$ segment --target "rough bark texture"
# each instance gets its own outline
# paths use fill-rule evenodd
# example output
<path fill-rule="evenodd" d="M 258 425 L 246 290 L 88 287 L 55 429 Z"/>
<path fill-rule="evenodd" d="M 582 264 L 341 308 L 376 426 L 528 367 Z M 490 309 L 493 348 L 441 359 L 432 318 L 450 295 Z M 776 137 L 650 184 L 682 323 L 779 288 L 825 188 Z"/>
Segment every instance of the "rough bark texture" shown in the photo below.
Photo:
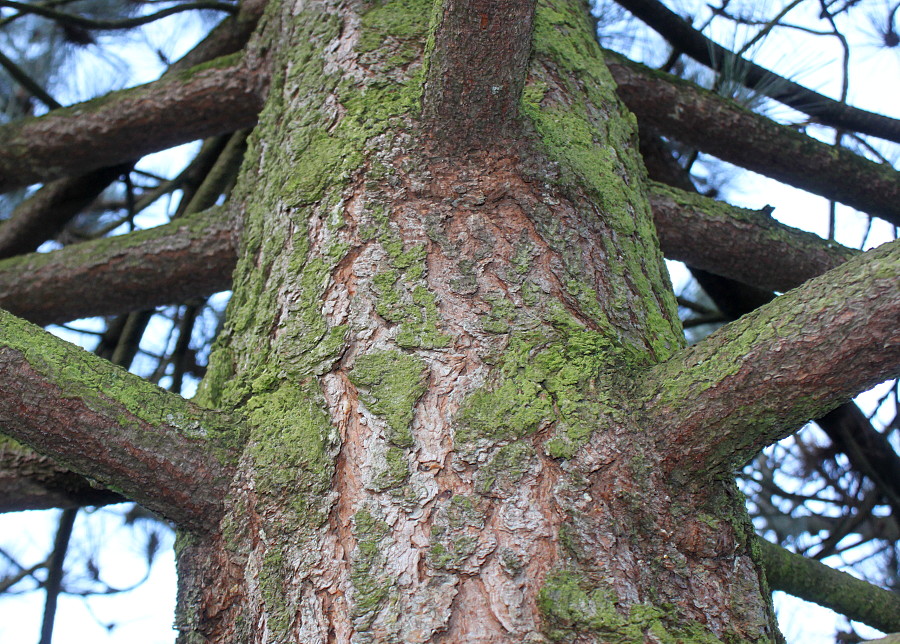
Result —
<path fill-rule="evenodd" d="M 226 481 L 230 479 L 229 448 L 223 437 L 237 430 L 233 417 L 203 409 L 138 378 L 7 313 L 0 310 L 0 427 L 4 434 L 34 446 L 66 466 L 91 477 L 168 518 L 194 530 L 206 530 L 213 526 L 221 513 Z"/>
<path fill-rule="evenodd" d="M 282 69 L 251 143 L 238 197 L 246 203 L 243 242 L 228 319 L 199 396 L 206 404 L 246 410 L 251 430 L 219 537 L 189 543 L 181 552 L 180 626 L 184 641 L 398 641 L 409 642 L 638 641 L 647 638 L 777 640 L 765 587 L 750 551 L 751 531 L 732 483 L 713 482 L 689 504 L 672 503 L 676 492 L 657 476 L 659 456 L 622 393 L 629 375 L 676 352 L 683 342 L 643 186 L 632 119 L 622 113 L 581 3 L 544 2 L 535 15 L 535 51 L 520 104 L 521 129 L 465 155 L 417 120 L 430 1 L 375 5 L 357 17 L 335 3 L 289 4 L 267 15 L 263 33 Z M 716 518 L 696 518 L 698 505 Z"/>
<path fill-rule="evenodd" d="M 255 122 L 266 83 L 266 78 L 236 56 L 217 59 L 217 64 L 204 65 L 168 75 L 164 79 L 142 86 L 117 92 L 89 102 L 55 110 L 44 116 L 20 121 L 0 127 L 0 190 L 4 191 L 124 162 L 140 156 L 194 140 L 251 126 Z"/>
<path fill-rule="evenodd" d="M 231 288 L 231 274 L 237 261 L 238 228 L 236 217 L 225 209 L 216 209 L 152 230 L 78 245 L 55 252 L 0 261 L 0 307 L 37 324 L 61 323 L 82 317 L 120 314 L 139 309 L 182 302 Z M 663 255 L 755 287 L 785 291 L 846 261 L 858 252 L 775 222 L 768 214 L 740 208 L 698 195 L 692 195 L 657 184 L 650 184 L 648 194 Z"/>
<path fill-rule="evenodd" d="M 519 127 L 518 105 L 525 79 L 526 65 L 530 51 L 530 39 L 535 0 L 450 0 L 441 6 L 434 32 L 434 46 L 430 54 L 428 73 L 422 100 L 425 120 L 431 122 L 432 133 L 457 149 L 468 147 L 481 148 L 494 146 L 498 137 L 506 137 Z"/>
<path fill-rule="evenodd" d="M 900 225 L 900 174 L 886 164 L 879 165 L 845 149 L 833 147 L 753 113 L 733 102 L 688 82 L 625 60 L 615 54 L 607 53 L 607 62 L 616 80 L 619 95 L 641 123 L 667 136 L 729 162 L 802 189 L 832 199 Z"/>

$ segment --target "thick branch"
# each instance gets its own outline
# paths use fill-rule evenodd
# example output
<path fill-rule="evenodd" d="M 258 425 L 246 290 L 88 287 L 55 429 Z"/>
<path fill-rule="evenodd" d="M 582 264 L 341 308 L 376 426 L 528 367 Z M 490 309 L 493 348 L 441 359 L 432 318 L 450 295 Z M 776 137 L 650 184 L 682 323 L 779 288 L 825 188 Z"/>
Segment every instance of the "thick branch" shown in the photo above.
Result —
<path fill-rule="evenodd" d="M 124 497 L 107 489 L 93 485 L 85 478 L 61 466 L 52 459 L 5 437 L 0 436 L 0 513 L 44 509 L 105 505 L 125 501 Z"/>
<path fill-rule="evenodd" d="M 757 541 L 767 580 L 771 589 L 778 590 L 831 609 L 854 620 L 886 632 L 900 631 L 900 595 L 855 578 L 848 574 L 831 568 L 815 560 L 803 557 L 758 537 Z"/>
<path fill-rule="evenodd" d="M 900 240 L 866 253 L 784 295 L 725 327 L 644 374 L 642 386 L 649 426 L 654 427 L 671 469 L 709 475 L 731 471 L 769 444 L 791 433 L 811 418 L 817 417 L 872 385 L 900 374 Z"/>
<path fill-rule="evenodd" d="M 738 69 L 743 78 L 738 78 L 744 85 L 810 116 L 831 127 L 875 136 L 900 143 L 900 120 L 883 115 L 869 112 L 847 105 L 813 91 L 742 58 L 707 38 L 692 27 L 689 23 L 656 0 L 616 0 L 624 7 L 669 41 L 676 50 L 683 52 L 699 62 L 718 71 L 727 66 L 732 69 Z"/>
<path fill-rule="evenodd" d="M 845 204 L 900 225 L 900 174 L 886 165 L 879 165 L 842 148 L 835 148 L 754 113 L 729 100 L 673 76 L 653 71 L 607 52 L 606 61 L 618 85 L 617 92 L 642 125 L 649 126 L 663 134 L 729 162 L 802 189 Z"/>
<path fill-rule="evenodd" d="M 719 201 L 653 182 L 650 187 L 649 196 L 662 249 L 666 257 L 760 288 L 776 291 L 786 291 L 843 263 L 858 253 L 840 245 L 828 242 L 817 236 L 778 223 L 766 212 L 738 208 Z"/>
<path fill-rule="evenodd" d="M 498 133 L 507 134 L 508 127 L 516 121 L 519 100 L 524 84 L 530 50 L 535 0 L 448 0 L 443 3 L 429 64 L 427 81 L 424 89 L 423 108 L 425 117 L 440 126 L 433 131 L 442 141 L 456 146 L 462 144 L 481 146 L 494 144 Z"/>
<path fill-rule="evenodd" d="M 0 306 L 39 325 L 62 322 L 81 317 L 117 314 L 182 301 L 228 289 L 235 260 L 236 217 L 223 207 L 218 207 L 166 225 L 122 236 L 81 243 L 51 253 L 31 254 L 0 261 Z"/>
<path fill-rule="evenodd" d="M 56 110 L 42 117 L 21 120 L 0 128 L 0 190 L 4 191 L 37 182 L 42 182 L 119 163 L 190 141 L 251 126 L 261 106 L 265 80 L 258 70 L 247 69 L 236 56 L 217 60 L 216 65 L 169 75 L 156 82 L 110 94 L 86 103 Z"/>
<path fill-rule="evenodd" d="M 240 425 L 226 415 L 199 407 L 74 346 L 67 343 L 6 312 L 0 311 L 0 431 L 54 458 L 62 464 L 117 491 L 191 530 L 212 529 L 220 516 L 233 468 L 228 442 L 240 436 Z"/>

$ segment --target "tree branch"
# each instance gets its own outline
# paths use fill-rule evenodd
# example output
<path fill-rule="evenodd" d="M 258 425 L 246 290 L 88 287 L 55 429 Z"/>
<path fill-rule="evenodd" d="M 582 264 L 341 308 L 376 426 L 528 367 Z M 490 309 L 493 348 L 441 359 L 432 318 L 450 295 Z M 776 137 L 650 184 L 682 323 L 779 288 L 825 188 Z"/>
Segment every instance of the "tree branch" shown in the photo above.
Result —
<path fill-rule="evenodd" d="M 839 129 L 875 136 L 900 143 L 900 120 L 855 108 L 820 94 L 780 76 L 741 57 L 712 41 L 696 30 L 686 21 L 656 0 L 617 0 L 617 2 L 665 38 L 677 50 L 685 53 L 702 64 L 719 71 L 726 65 L 741 72 L 744 76 L 740 81 L 747 87 L 781 102 L 816 119 L 823 124 Z"/>
<path fill-rule="evenodd" d="M 39 245 L 48 239 L 52 239 L 65 224 L 92 201 L 117 177 L 138 160 L 132 159 L 123 164 L 110 168 L 100 168 L 83 176 L 63 178 L 46 184 L 18 206 L 9 219 L 0 226 L 0 259 L 36 250 Z M 163 77 L 238 51 L 245 45 L 260 17 L 264 3 L 259 0 L 244 0 L 237 15 L 226 18 L 210 32 L 208 36 L 180 59 L 171 65 Z"/>
<path fill-rule="evenodd" d="M 0 259 L 34 251 L 46 240 L 54 238 L 67 222 L 95 199 L 117 178 L 130 171 L 130 165 L 117 166 L 100 168 L 82 176 L 57 180 L 44 186 L 18 205 L 9 219 L 0 224 Z"/>
<path fill-rule="evenodd" d="M 726 203 L 656 183 L 650 183 L 649 197 L 662 249 L 666 257 L 769 291 L 786 291 L 847 261 L 859 253 L 848 248 L 828 242 L 817 236 L 778 223 L 767 212 L 738 208 Z"/>
<path fill-rule="evenodd" d="M 709 476 L 726 473 L 745 462 L 765 446 L 789 434 L 811 418 L 817 417 L 872 385 L 900 374 L 900 240 L 863 254 L 792 291 L 736 321 L 643 374 L 639 393 L 645 402 L 648 426 L 655 427 L 671 470 Z"/>
<path fill-rule="evenodd" d="M 160 305 L 176 303 L 228 289 L 236 259 L 237 218 L 225 207 L 217 207 L 166 225 L 121 236 L 81 243 L 50 253 L 35 253 L 0 261 L 0 306 L 39 325 L 63 322 L 81 317 L 116 314 Z"/>
<path fill-rule="evenodd" d="M 98 506 L 121 502 L 127 500 L 117 493 L 92 485 L 83 477 L 57 464 L 54 460 L 4 436 L 0 436 L 0 513 L 57 508 L 70 508 L 84 506 Z"/>
<path fill-rule="evenodd" d="M 535 0 L 470 0 L 466 2 L 444 1 L 428 66 L 428 76 L 423 95 L 423 111 L 425 118 L 441 124 L 435 131 L 442 142 L 457 146 L 461 144 L 495 145 L 498 133 L 505 135 L 518 116 L 518 104 L 524 84 L 530 50 Z"/>
<path fill-rule="evenodd" d="M 845 149 L 830 146 L 743 108 L 734 102 L 670 75 L 648 69 L 606 51 L 606 62 L 618 85 L 617 93 L 638 119 L 642 127 L 649 126 L 668 136 L 729 162 L 791 185 L 837 201 L 900 225 L 900 174 L 888 166 L 874 163 Z"/>
<path fill-rule="evenodd" d="M 217 523 L 233 471 L 234 450 L 244 437 L 241 423 L 224 414 L 200 408 L 178 396 L 165 391 L 6 312 L 0 311 L 0 429 L 6 434 L 54 458 L 67 467 L 129 497 L 186 528 L 200 531 L 212 529 Z"/>
<path fill-rule="evenodd" d="M 15 0 L 0 0 L 0 5 L 15 9 L 22 13 L 38 15 L 62 24 L 67 24 L 91 30 L 122 30 L 135 28 L 181 12 L 195 10 L 208 10 L 232 13 L 237 12 L 237 6 L 221 2 L 205 1 L 181 4 L 163 9 L 153 14 L 115 20 L 88 18 L 80 15 L 58 11 L 48 6 L 19 2 Z"/>
<path fill-rule="evenodd" d="M 769 587 L 831 609 L 854 620 L 886 632 L 900 631 L 900 595 L 855 578 L 848 574 L 831 568 L 817 561 L 791 552 L 761 538 L 756 538 Z"/>
<path fill-rule="evenodd" d="M 263 74 L 244 65 L 236 56 L 217 59 L 213 64 L 170 75 L 147 85 L 115 92 L 89 102 L 56 110 L 38 118 L 25 119 L 0 127 L 0 191 L 118 164 L 144 155 L 196 139 L 232 131 L 253 125 L 260 107 L 266 81 Z"/>

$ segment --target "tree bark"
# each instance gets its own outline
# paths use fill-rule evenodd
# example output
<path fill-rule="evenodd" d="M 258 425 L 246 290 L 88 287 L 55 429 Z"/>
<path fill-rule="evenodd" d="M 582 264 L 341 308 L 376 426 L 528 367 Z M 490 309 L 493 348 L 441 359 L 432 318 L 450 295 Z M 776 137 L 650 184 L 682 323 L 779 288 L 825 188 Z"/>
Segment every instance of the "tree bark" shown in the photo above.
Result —
<path fill-rule="evenodd" d="M 671 503 L 676 491 L 658 477 L 660 457 L 622 392 L 635 369 L 663 360 L 681 348 L 682 338 L 643 187 L 632 119 L 622 112 L 582 4 L 552 1 L 537 7 L 530 68 L 511 128 L 506 113 L 494 113 L 498 129 L 489 147 L 447 138 L 428 108 L 419 120 L 422 61 L 430 3 L 391 3 L 353 16 L 344 5 L 318 3 L 295 15 L 288 7 L 268 15 L 266 38 L 287 74 L 276 73 L 270 100 L 260 117 L 237 194 L 246 215 L 229 316 L 198 398 L 207 405 L 246 410 L 251 432 L 219 537 L 193 543 L 181 552 L 180 626 L 184 641 L 450 641 L 640 640 L 644 637 L 768 641 L 778 638 L 760 569 L 750 554 L 750 525 L 742 518 L 718 518 L 705 523 L 681 508 L 716 507 L 743 518 L 742 502 L 731 483 L 713 483 L 689 504 Z"/>
<path fill-rule="evenodd" d="M 435 642 L 780 641 L 752 527 L 724 463 L 749 447 L 732 427 L 718 443 L 718 426 L 693 423 L 695 364 L 690 362 L 652 220 L 633 118 L 621 106 L 585 7 L 579 0 L 540 0 L 529 29 L 503 22 L 531 14 L 516 3 L 413 0 L 365 5 L 314 1 L 271 4 L 250 47 L 273 80 L 233 198 L 242 221 L 233 299 L 196 402 L 243 420 L 233 427 L 212 413 L 134 383 L 139 404 L 121 392 L 127 378 L 71 353 L 65 379 L 42 367 L 58 360 L 28 360 L 18 321 L 0 342 L 19 400 L 44 402 L 49 437 L 36 429 L 39 405 L 10 403 L 4 409 L 18 437 L 63 458 L 62 442 L 98 440 L 55 410 L 75 409 L 97 426 L 111 456 L 88 442 L 88 458 L 67 460 L 79 472 L 101 474 L 181 524 L 177 626 L 181 642 Z M 780 299 L 755 326 L 753 372 L 782 374 L 768 331 L 785 315 L 784 342 L 810 354 L 850 329 L 849 347 L 868 359 L 889 339 L 884 319 L 897 311 L 857 311 L 870 303 L 859 280 L 870 279 L 874 292 L 896 301 L 896 263 L 887 250 L 848 262 L 827 306 L 819 306 L 814 286 Z M 490 84 L 464 82 L 465 52 L 450 37 L 465 31 L 478 52 L 490 48 L 489 32 L 513 39 L 500 45 L 510 69 L 495 97 Z M 806 410 L 802 393 L 822 397 L 816 377 L 846 396 L 865 379 L 841 380 L 832 364 L 782 394 L 798 420 Z M 479 135 L 462 123 L 443 127 L 449 106 L 428 92 L 450 87 Z M 184 434 L 164 410 L 209 423 L 210 441 Z M 103 396 L 62 388 L 99 372 Z M 802 342 L 813 311 L 826 311 L 828 323 L 812 327 L 817 343 Z M 748 433 L 755 449 L 776 435 L 766 426 Z M 670 372 L 680 397 L 655 396 Z M 868 319 L 879 325 L 867 344 L 855 330 Z M 673 470 L 689 454 L 701 464 Z"/>

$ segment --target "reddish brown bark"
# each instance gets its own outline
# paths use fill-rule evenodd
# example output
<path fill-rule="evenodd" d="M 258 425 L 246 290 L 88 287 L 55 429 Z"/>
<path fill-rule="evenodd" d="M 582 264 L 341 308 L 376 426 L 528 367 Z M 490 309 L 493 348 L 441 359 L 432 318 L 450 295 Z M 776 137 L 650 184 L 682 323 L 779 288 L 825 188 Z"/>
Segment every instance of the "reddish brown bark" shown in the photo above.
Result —
<path fill-rule="evenodd" d="M 455 0 L 444 4 L 436 32 L 423 99 L 424 116 L 434 124 L 433 133 L 454 150 L 467 146 L 478 148 L 497 145 L 497 139 L 509 136 L 518 125 L 518 104 L 524 82 L 529 53 L 535 0 L 492 0 L 460 1 Z"/>
<path fill-rule="evenodd" d="M 830 146 L 751 112 L 730 101 L 673 76 L 653 71 L 608 52 L 605 58 L 618 86 L 617 92 L 642 125 L 729 162 L 791 185 L 845 204 L 900 225 L 900 174 L 888 166 L 876 164 L 845 149 Z"/>
<path fill-rule="evenodd" d="M 658 428 L 659 441 L 665 445 L 667 468 L 689 472 L 688 479 L 698 472 L 725 473 L 745 462 L 765 446 L 795 431 L 806 421 L 816 417 L 879 382 L 900 375 L 900 339 L 897 334 L 897 321 L 900 317 L 900 241 L 895 241 L 858 257 L 732 323 L 646 373 L 642 387 L 647 406 L 647 421 Z"/>
<path fill-rule="evenodd" d="M 0 426 L 7 435 L 34 447 L 72 470 L 88 476 L 188 528 L 201 531 L 211 528 L 223 511 L 223 502 L 232 469 L 228 462 L 228 449 L 220 444 L 221 436 L 234 431 L 236 420 L 192 404 L 8 314 L 0 310 Z"/>
<path fill-rule="evenodd" d="M 122 163 L 140 156 L 194 140 L 251 126 L 255 123 L 267 82 L 263 75 L 237 60 L 226 59 L 224 66 L 180 72 L 146 85 L 121 91 L 95 101 L 56 110 L 44 116 L 13 123 L 0 128 L 0 191 Z"/>

